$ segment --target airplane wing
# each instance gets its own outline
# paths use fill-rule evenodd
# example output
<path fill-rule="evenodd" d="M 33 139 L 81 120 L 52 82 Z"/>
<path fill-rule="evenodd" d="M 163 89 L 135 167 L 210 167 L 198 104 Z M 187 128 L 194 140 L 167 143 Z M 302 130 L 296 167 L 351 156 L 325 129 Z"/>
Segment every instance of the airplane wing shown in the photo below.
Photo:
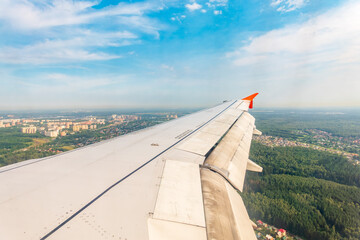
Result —
<path fill-rule="evenodd" d="M 169 239 L 256 239 L 251 223 L 243 202 L 237 191 L 242 191 L 246 170 L 262 171 L 261 167 L 248 159 L 252 135 L 261 133 L 255 128 L 255 119 L 247 112 L 256 94 L 242 100 L 230 101 L 214 107 L 142 130 L 60 154 L 40 159 L 30 160 L 0 168 L 0 239 L 12 240 L 25 239 L 73 239 L 78 240 L 119 239 L 123 240 L 144 239 L 156 240 Z"/>

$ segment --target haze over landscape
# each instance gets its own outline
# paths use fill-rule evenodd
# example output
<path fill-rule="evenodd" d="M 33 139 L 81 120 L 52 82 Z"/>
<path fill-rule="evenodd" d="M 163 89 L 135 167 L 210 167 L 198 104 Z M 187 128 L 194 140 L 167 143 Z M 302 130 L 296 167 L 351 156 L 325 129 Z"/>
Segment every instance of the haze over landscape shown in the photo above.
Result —
<path fill-rule="evenodd" d="M 81 1 L 59 0 L 52 1 L 0 0 L 0 110 L 28 109 L 136 107 L 150 108 L 159 107 L 204 107 L 213 105 L 225 99 L 234 99 L 246 96 L 254 92 L 262 92 L 255 105 L 265 107 L 305 107 L 360 106 L 359 83 L 357 77 L 360 73 L 360 3 L 356 1 L 295 0 L 241 1 L 214 0 L 204 1 Z"/>

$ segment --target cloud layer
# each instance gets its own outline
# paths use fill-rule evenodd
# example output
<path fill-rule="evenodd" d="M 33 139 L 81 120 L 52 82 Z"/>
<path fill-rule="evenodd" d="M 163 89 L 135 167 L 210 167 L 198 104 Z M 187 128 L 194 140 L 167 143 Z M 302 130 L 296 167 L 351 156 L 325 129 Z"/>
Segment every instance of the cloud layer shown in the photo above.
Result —
<path fill-rule="evenodd" d="M 352 1 L 342 6 L 311 18 L 300 24 L 292 24 L 249 39 L 247 44 L 235 51 L 226 55 L 238 69 L 257 69 L 257 79 L 263 83 L 259 86 L 264 87 L 277 98 L 287 92 L 292 93 L 287 97 L 295 99 L 300 105 L 307 106 L 311 105 L 316 106 L 343 103 L 360 104 L 360 99 L 356 89 L 360 89 L 360 84 L 356 79 L 360 72 L 360 24 L 355 24 L 360 22 L 360 2 Z"/>
<path fill-rule="evenodd" d="M 20 30 L 28 30 L 70 25 L 76 25 L 93 22 L 105 17 L 128 15 L 142 16 L 147 11 L 155 10 L 158 6 L 148 2 L 131 4 L 119 3 L 118 5 L 95 11 L 96 10 L 92 8 L 97 5 L 98 1 L 75 1 L 65 0 L 43 1 L 15 0 L 0 0 L 0 19 L 8 22 L 11 26 Z"/>
<path fill-rule="evenodd" d="M 252 64 L 267 61 L 271 64 L 273 57 L 286 58 L 287 61 L 295 64 L 309 64 L 326 62 L 343 63 L 360 62 L 359 48 L 360 44 L 360 24 L 355 24 L 360 22 L 360 3 L 353 2 L 338 9 L 330 11 L 315 17 L 301 24 L 290 25 L 280 29 L 270 31 L 265 34 L 250 39 L 248 43 L 237 51 L 228 55 L 235 56 L 234 63 L 240 65 Z"/>
<path fill-rule="evenodd" d="M 138 35 L 147 34 L 159 38 L 159 31 L 164 25 L 160 24 L 155 20 L 151 19 L 145 15 L 147 12 L 158 11 L 161 5 L 150 2 L 134 3 L 130 4 L 120 3 L 118 5 L 105 7 L 99 10 L 94 8 L 98 2 L 61 0 L 47 1 L 12 0 L 0 0 L 0 20 L 5 24 L 2 30 L 3 34 L 13 34 L 18 38 L 30 39 L 26 43 L 19 46 L 2 46 L 0 53 L 0 62 L 10 64 L 33 64 L 66 63 L 83 61 L 108 60 L 122 57 L 109 51 L 106 48 L 114 48 L 139 43 Z M 35 31 L 36 38 L 32 39 L 28 35 L 33 35 L 31 31 Z M 105 21 L 107 28 L 103 28 Z M 107 21 L 111 18 L 111 22 Z"/>

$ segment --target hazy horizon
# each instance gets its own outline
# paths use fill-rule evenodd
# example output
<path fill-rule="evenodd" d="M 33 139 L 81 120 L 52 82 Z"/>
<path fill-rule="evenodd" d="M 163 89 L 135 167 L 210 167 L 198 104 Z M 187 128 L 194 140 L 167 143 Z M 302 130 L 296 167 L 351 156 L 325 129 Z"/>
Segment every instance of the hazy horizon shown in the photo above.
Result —
<path fill-rule="evenodd" d="M 135 108 L 65 108 L 43 109 L 0 109 L 0 115 L 8 114 L 21 113 L 33 113 L 37 114 L 46 113 L 56 113 L 60 114 L 65 113 L 109 113 L 113 112 L 132 113 L 145 113 L 168 112 L 190 112 L 199 111 L 216 106 L 218 104 L 200 107 L 178 107 L 168 108 L 164 107 L 144 108 L 139 107 Z M 258 113 L 265 112 L 279 112 L 283 111 L 286 112 L 290 111 L 294 111 L 294 113 L 299 113 L 308 112 L 313 113 L 340 114 L 360 114 L 360 107 L 296 107 L 255 107 L 248 112 Z"/>

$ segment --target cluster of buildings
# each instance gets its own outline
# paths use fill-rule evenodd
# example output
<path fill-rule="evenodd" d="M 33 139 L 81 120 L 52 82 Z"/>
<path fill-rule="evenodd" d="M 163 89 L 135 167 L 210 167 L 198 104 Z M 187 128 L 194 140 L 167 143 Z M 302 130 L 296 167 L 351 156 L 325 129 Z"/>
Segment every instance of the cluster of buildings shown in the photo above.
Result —
<path fill-rule="evenodd" d="M 8 115 L 6 119 L 0 118 L 0 128 L 12 127 L 16 126 L 21 127 L 21 132 L 25 134 L 33 134 L 37 132 L 46 136 L 54 138 L 58 136 L 63 136 L 84 130 L 95 130 L 100 125 L 105 125 L 107 121 L 113 124 L 119 124 L 132 121 L 139 120 L 141 119 L 141 116 L 133 115 L 118 115 L 114 114 L 108 119 L 98 119 L 92 116 L 80 119 L 20 119 L 8 118 L 14 116 Z"/>
<path fill-rule="evenodd" d="M 73 125 L 72 130 L 75 132 L 82 131 L 80 130 L 96 129 L 97 127 L 97 125 L 93 124 L 76 124 L 78 125 Z"/>
<path fill-rule="evenodd" d="M 97 119 L 94 117 L 89 118 L 91 119 L 86 119 L 86 121 L 81 121 L 61 120 L 62 121 L 54 120 L 45 120 L 44 124 L 45 122 L 46 127 L 42 127 L 39 129 L 40 133 L 44 134 L 46 136 L 53 137 L 57 137 L 58 135 L 63 136 L 64 136 L 68 133 L 72 133 L 84 130 L 88 130 L 89 129 L 93 130 L 97 128 L 97 125 L 104 125 L 105 123 L 105 119 Z"/>
<path fill-rule="evenodd" d="M 132 121 L 141 120 L 141 116 L 133 115 L 119 115 L 113 114 L 111 117 L 110 123 L 111 122 L 112 122 L 116 124 L 120 124 L 126 122 Z"/>
<path fill-rule="evenodd" d="M 0 128 L 5 128 L 17 126 L 22 126 L 22 125 L 26 126 L 30 124 L 38 124 L 45 120 L 27 119 L 19 119 L 13 118 L 11 117 L 15 117 L 12 115 L 7 115 L 8 118 L 7 119 L 3 119 L 3 117 L 0 117 Z M 11 118 L 9 118 L 10 116 Z"/>
<path fill-rule="evenodd" d="M 280 240 L 278 239 L 285 240 L 292 240 L 296 239 L 297 240 L 302 240 L 299 237 L 288 234 L 286 230 L 281 228 L 279 229 L 275 227 L 262 222 L 263 221 L 259 220 L 256 222 L 256 226 L 255 230 L 257 239 L 266 240 Z"/>
<path fill-rule="evenodd" d="M 14 127 L 15 126 L 21 127 L 21 132 L 25 134 L 30 134 L 39 133 L 49 137 L 63 136 L 84 130 L 93 130 L 97 129 L 99 125 L 105 125 L 107 121 L 112 124 L 119 124 L 132 121 L 140 120 L 142 116 L 134 115 L 118 115 L 114 114 L 107 119 L 98 119 L 95 117 L 91 116 L 80 119 L 15 119 L 13 115 L 8 115 L 4 118 L 0 116 L 0 128 Z M 172 115 L 168 117 L 176 118 L 178 116 Z"/>
<path fill-rule="evenodd" d="M 49 137 L 65 136 L 68 133 L 79 132 L 77 131 L 92 129 L 90 130 L 96 129 L 98 125 L 104 125 L 107 121 L 104 119 L 97 119 L 94 117 L 90 117 L 85 119 L 85 121 L 81 121 L 68 119 L 44 119 L 40 120 L 34 119 L 0 119 L 0 128 L 14 127 L 15 126 L 21 127 L 21 132 L 25 134 L 33 134 L 39 132 L 39 133 Z"/>
<path fill-rule="evenodd" d="M 0 128 L 6 128 L 16 126 L 21 124 L 23 122 L 19 119 L 7 119 L 3 120 L 0 120 Z"/>
<path fill-rule="evenodd" d="M 284 138 L 271 136 L 267 135 L 262 135 L 260 136 L 254 136 L 254 140 L 255 140 L 265 145 L 273 147 L 275 146 L 292 147 L 298 146 L 301 147 L 310 148 L 321 151 L 325 151 L 336 154 L 343 155 L 348 159 L 353 162 L 356 165 L 360 164 L 360 161 L 356 160 L 355 159 L 355 158 L 359 158 L 359 154 L 355 153 L 344 152 L 344 151 L 331 148 L 321 147 L 323 146 L 318 146 L 313 144 L 305 143 L 297 141 L 292 141 Z"/>
<path fill-rule="evenodd" d="M 166 115 L 166 118 L 169 119 L 177 119 L 178 118 L 177 114 L 173 114 L 175 115 Z"/>
<path fill-rule="evenodd" d="M 37 129 L 35 126 L 30 126 L 28 127 L 24 127 L 21 129 L 22 133 L 25 133 L 32 134 L 36 133 Z"/>
<path fill-rule="evenodd" d="M 288 140 L 284 138 L 279 137 L 275 137 L 267 135 L 261 135 L 259 136 L 255 135 L 253 139 L 265 145 L 270 146 L 288 146 L 292 147 L 297 146 L 304 146 L 306 147 L 310 144 L 298 142 Z"/>

